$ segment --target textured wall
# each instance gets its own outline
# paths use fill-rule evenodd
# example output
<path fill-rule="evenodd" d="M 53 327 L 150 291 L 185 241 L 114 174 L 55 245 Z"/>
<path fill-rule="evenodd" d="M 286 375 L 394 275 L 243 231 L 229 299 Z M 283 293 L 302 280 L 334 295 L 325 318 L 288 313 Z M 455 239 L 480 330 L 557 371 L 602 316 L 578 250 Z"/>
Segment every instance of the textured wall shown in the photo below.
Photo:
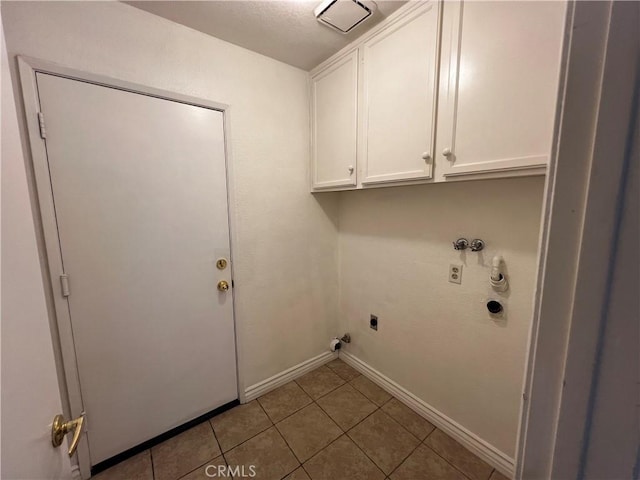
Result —
<path fill-rule="evenodd" d="M 241 383 L 246 387 L 324 351 L 337 323 L 337 197 L 330 195 L 316 198 L 308 193 L 309 138 L 309 116 L 306 72 L 232 45 L 118 2 L 3 2 L 2 9 L 10 60 L 17 54 L 32 56 L 82 70 L 231 105 L 231 144 L 233 179 L 230 189 L 235 211 L 234 239 L 236 315 L 239 338 Z"/>
<path fill-rule="evenodd" d="M 339 223 L 340 229 L 341 327 L 353 335 L 347 350 L 455 421 L 510 456 L 514 454 L 526 351 L 532 311 L 538 239 L 544 177 L 463 182 L 341 193 Z M 506 300 L 507 316 L 505 321 L 496 322 L 488 318 L 485 305 L 490 289 L 488 282 L 492 256 L 496 253 L 504 255 L 511 289 Z M 451 242 L 460 236 L 483 239 L 488 245 L 482 253 L 455 252 Z M 448 283 L 449 263 L 463 264 L 462 285 Z M 378 332 L 369 328 L 369 313 L 379 315 Z"/>

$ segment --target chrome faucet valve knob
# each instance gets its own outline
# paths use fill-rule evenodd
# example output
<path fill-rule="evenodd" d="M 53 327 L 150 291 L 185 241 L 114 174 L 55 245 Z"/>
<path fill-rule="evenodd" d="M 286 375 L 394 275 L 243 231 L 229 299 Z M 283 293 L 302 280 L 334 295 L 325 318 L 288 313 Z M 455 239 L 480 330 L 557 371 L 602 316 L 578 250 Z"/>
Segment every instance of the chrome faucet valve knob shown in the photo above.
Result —
<path fill-rule="evenodd" d="M 467 239 L 463 238 L 460 238 L 453 242 L 453 246 L 455 250 L 465 250 L 469 245 L 469 243 Z"/>
<path fill-rule="evenodd" d="M 470 244 L 470 250 L 474 252 L 478 252 L 484 249 L 485 245 L 484 241 L 480 239 L 473 239 Z"/>

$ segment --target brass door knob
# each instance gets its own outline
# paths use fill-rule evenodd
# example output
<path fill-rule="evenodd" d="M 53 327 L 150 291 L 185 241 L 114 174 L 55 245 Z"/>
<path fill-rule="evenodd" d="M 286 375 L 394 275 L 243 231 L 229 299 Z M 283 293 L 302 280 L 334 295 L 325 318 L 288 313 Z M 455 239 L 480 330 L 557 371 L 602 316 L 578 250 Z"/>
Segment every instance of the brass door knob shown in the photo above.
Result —
<path fill-rule="evenodd" d="M 71 457 L 76 451 L 82 431 L 84 420 L 84 412 L 80 417 L 66 422 L 62 415 L 56 415 L 53 420 L 51 437 L 52 445 L 57 448 L 61 445 L 65 435 L 73 430 L 73 437 L 67 454 Z"/>
<path fill-rule="evenodd" d="M 220 280 L 217 285 L 217 289 L 222 292 L 225 292 L 229 290 L 229 285 L 227 281 L 223 280 Z"/>

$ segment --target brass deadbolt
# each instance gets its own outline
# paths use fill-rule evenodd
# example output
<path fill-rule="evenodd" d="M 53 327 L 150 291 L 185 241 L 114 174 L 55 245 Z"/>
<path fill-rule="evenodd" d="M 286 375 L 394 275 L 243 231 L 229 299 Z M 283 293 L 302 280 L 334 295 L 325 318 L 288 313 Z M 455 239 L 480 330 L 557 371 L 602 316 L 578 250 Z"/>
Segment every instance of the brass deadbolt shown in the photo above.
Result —
<path fill-rule="evenodd" d="M 226 259 L 224 258 L 219 258 L 216 263 L 216 267 L 220 270 L 224 270 L 227 266 L 228 263 Z"/>

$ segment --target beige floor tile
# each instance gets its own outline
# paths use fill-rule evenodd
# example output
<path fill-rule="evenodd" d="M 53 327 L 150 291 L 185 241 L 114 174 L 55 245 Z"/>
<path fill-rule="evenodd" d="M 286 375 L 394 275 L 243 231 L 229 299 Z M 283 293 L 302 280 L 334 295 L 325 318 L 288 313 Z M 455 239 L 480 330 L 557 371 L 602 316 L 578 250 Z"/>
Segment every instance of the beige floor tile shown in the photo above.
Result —
<path fill-rule="evenodd" d="M 345 383 L 345 381 L 337 375 L 330 369 L 325 366 L 322 366 L 296 379 L 296 381 L 303 390 L 315 400 L 326 394 Z"/>
<path fill-rule="evenodd" d="M 467 480 L 464 476 L 447 462 L 432 450 L 424 445 L 420 445 L 393 473 L 390 478 L 393 480 Z"/>
<path fill-rule="evenodd" d="M 494 470 L 490 478 L 490 480 L 509 480 L 509 477 L 506 476 L 496 470 Z"/>
<path fill-rule="evenodd" d="M 397 466 L 401 464 L 420 442 L 417 438 L 411 434 L 398 423 L 382 411 L 378 410 L 348 432 L 349 436 L 382 470 L 386 474 L 390 474 Z"/>
<path fill-rule="evenodd" d="M 360 480 L 382 480 L 386 477 L 383 472 L 354 444 L 352 440 L 345 435 L 338 439 L 309 460 L 304 465 L 312 480 L 332 480 L 337 479 Z"/>
<path fill-rule="evenodd" d="M 278 423 L 276 426 L 300 461 L 304 462 L 342 434 L 340 428 L 315 404 L 311 404 L 298 412 Z"/>
<path fill-rule="evenodd" d="M 321 398 L 317 402 L 324 411 L 345 431 L 353 427 L 362 420 L 375 411 L 378 407 L 350 385 L 345 384 Z"/>
<path fill-rule="evenodd" d="M 258 400 L 272 421 L 276 423 L 312 402 L 311 398 L 304 392 L 296 382 L 292 381 L 262 396 Z"/>
<path fill-rule="evenodd" d="M 396 398 L 393 398 L 383 405 L 382 409 L 399 423 L 421 440 L 424 440 L 435 428 L 432 424 L 416 413 L 410 408 Z"/>
<path fill-rule="evenodd" d="M 244 474 L 234 475 L 239 478 L 250 477 L 254 466 L 255 480 L 279 480 L 296 469 L 301 465 L 291 451 L 276 428 L 272 427 L 224 454 L 230 468 L 244 468 Z"/>
<path fill-rule="evenodd" d="M 272 423 L 256 400 L 247 404 L 238 406 L 211 419 L 210 421 L 223 452 L 227 451 L 270 427 Z"/>
<path fill-rule="evenodd" d="M 306 472 L 302 467 L 300 467 L 285 478 L 284 480 L 310 480 L 310 478 Z"/>
<path fill-rule="evenodd" d="M 153 474 L 150 451 L 146 450 L 100 473 L 92 478 L 98 480 L 153 480 Z"/>
<path fill-rule="evenodd" d="M 155 480 L 174 480 L 190 472 L 221 453 L 209 423 L 204 422 L 179 435 L 168 440 L 152 448 L 151 452 L 153 464 Z"/>
<path fill-rule="evenodd" d="M 445 434 L 440 430 L 437 429 L 425 440 L 425 444 L 434 450 L 467 476 L 473 480 L 488 480 L 493 470 L 493 468 L 476 456 L 450 437 Z"/>
<path fill-rule="evenodd" d="M 221 455 L 216 458 L 208 461 L 183 477 L 179 480 L 209 480 L 212 478 L 233 478 L 228 473 L 226 466 L 227 466 L 223 456 Z M 223 469 L 219 469 L 218 466 L 223 467 Z"/>
<path fill-rule="evenodd" d="M 384 390 L 367 378 L 361 375 L 350 382 L 352 386 L 353 386 L 373 402 L 380 407 L 393 397 Z"/>
<path fill-rule="evenodd" d="M 340 359 L 336 359 L 326 364 L 331 370 L 346 381 L 350 381 L 361 375 L 360 373 L 344 362 Z"/>

